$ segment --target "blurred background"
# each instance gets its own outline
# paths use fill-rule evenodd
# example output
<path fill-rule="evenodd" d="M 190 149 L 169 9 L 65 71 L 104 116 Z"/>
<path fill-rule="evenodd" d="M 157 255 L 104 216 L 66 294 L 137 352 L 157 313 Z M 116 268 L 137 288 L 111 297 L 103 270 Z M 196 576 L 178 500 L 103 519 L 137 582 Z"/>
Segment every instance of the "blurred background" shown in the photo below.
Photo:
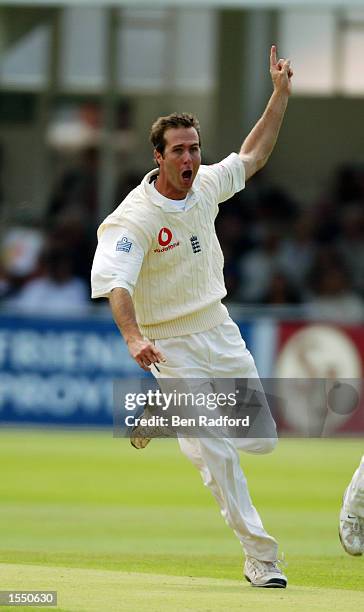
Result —
<path fill-rule="evenodd" d="M 181 4 L 175 1 L 118 1 L 118 6 L 105 2 L 10 2 L 0 5 L 0 421 L 105 424 L 112 422 L 112 379 L 139 374 L 119 337 L 104 299 L 91 304 L 89 281 L 98 225 L 154 165 L 147 134 L 155 117 L 175 111 L 193 111 L 201 120 L 204 163 L 213 163 L 236 150 L 263 111 L 272 89 L 269 72 L 269 50 L 272 43 L 277 44 L 279 57 L 290 57 L 294 71 L 294 90 L 276 148 L 266 168 L 249 182 L 247 188 L 222 206 L 216 225 L 225 257 L 226 301 L 255 357 L 262 376 L 341 378 L 362 379 L 364 360 L 364 2 L 353 0 L 346 5 L 337 1 L 287 1 L 203 0 Z M 363 409 L 347 413 L 332 429 L 343 432 L 364 430 Z M 298 418 L 285 425 L 300 428 Z"/>

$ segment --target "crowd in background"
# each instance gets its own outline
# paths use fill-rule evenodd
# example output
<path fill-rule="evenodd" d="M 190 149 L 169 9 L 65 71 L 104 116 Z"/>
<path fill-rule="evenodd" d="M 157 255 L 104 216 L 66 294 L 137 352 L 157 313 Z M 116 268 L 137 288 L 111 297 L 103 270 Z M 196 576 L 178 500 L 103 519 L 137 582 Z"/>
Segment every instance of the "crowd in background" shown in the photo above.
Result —
<path fill-rule="evenodd" d="M 338 169 L 327 192 L 318 196 L 317 200 L 308 207 L 303 207 L 280 188 L 268 184 L 257 174 L 246 189 L 233 197 L 231 205 L 221 207 L 217 223 L 218 232 L 225 256 L 225 276 L 230 299 L 248 304 L 261 304 L 272 306 L 293 305 L 300 306 L 305 315 L 314 318 L 353 322 L 363 321 L 364 314 L 364 168 L 348 165 Z"/>
<path fill-rule="evenodd" d="M 256 175 L 249 183 L 246 189 L 221 206 L 216 226 L 225 258 L 225 277 L 229 301 L 250 305 L 264 305 L 276 310 L 288 308 L 307 317 L 353 323 L 364 321 L 364 167 L 348 165 L 338 169 L 327 192 L 318 196 L 311 206 L 303 206 L 282 189 L 268 182 L 263 172 Z M 91 149 L 84 153 L 82 162 L 62 175 L 55 186 L 42 221 L 38 226 L 10 225 L 3 234 L 0 267 L 0 303 L 21 312 L 39 311 L 60 314 L 75 312 L 84 313 L 90 309 L 89 275 L 96 243 L 98 199 L 98 152 Z M 128 191 L 139 183 L 141 176 L 132 172 L 117 185 L 114 203 L 110 203 L 110 211 L 118 204 Z"/>

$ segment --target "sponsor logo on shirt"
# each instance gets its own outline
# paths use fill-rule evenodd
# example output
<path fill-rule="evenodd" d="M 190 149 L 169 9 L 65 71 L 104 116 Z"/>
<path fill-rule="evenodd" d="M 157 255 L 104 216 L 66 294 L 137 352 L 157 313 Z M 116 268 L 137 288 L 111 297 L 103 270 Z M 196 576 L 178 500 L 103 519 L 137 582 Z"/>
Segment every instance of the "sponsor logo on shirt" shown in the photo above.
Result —
<path fill-rule="evenodd" d="M 159 231 L 158 238 L 158 242 L 161 248 L 154 249 L 154 253 L 161 253 L 169 251 L 180 245 L 179 241 L 173 242 L 172 243 L 173 237 L 172 231 L 168 228 L 164 227 Z"/>
<path fill-rule="evenodd" d="M 118 241 L 116 245 L 116 251 L 121 251 L 129 253 L 132 247 L 132 242 L 125 236 L 118 240 Z"/>
<path fill-rule="evenodd" d="M 158 242 L 160 246 L 165 247 L 171 243 L 173 236 L 172 232 L 169 228 L 163 227 L 162 227 L 158 235 Z"/>

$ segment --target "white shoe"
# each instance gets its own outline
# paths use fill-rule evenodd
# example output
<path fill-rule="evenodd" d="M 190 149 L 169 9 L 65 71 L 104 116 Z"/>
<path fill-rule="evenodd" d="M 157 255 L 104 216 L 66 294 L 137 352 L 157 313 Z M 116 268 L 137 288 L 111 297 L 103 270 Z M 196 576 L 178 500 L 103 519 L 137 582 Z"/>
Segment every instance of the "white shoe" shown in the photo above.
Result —
<path fill-rule="evenodd" d="M 244 567 L 244 575 L 248 582 L 250 582 L 252 586 L 256 587 L 275 588 L 286 588 L 287 584 L 287 579 L 278 566 L 278 561 L 272 562 L 263 561 L 247 556 Z"/>
<path fill-rule="evenodd" d="M 344 494 L 342 508 L 341 508 L 339 524 L 339 535 L 342 546 L 347 553 L 354 556 L 361 556 L 364 552 L 364 519 L 348 511 L 347 502 L 347 489 Z"/>

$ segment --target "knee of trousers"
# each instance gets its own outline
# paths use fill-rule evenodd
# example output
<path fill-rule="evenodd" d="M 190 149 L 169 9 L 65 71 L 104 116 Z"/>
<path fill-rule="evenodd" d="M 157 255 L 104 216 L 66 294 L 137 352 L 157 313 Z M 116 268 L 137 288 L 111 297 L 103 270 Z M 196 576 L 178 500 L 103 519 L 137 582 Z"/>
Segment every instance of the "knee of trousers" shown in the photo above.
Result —
<path fill-rule="evenodd" d="M 278 438 L 276 437 L 272 437 L 274 438 L 261 438 L 257 439 L 257 447 L 256 452 L 262 454 L 268 454 L 274 451 L 275 448 L 278 442 Z"/>
<path fill-rule="evenodd" d="M 208 439 L 202 441 L 201 448 L 201 455 L 205 464 L 212 474 L 216 476 L 222 466 L 225 473 L 233 470 L 235 466 L 239 465 L 239 456 L 237 452 L 237 449 L 232 439 Z"/>

